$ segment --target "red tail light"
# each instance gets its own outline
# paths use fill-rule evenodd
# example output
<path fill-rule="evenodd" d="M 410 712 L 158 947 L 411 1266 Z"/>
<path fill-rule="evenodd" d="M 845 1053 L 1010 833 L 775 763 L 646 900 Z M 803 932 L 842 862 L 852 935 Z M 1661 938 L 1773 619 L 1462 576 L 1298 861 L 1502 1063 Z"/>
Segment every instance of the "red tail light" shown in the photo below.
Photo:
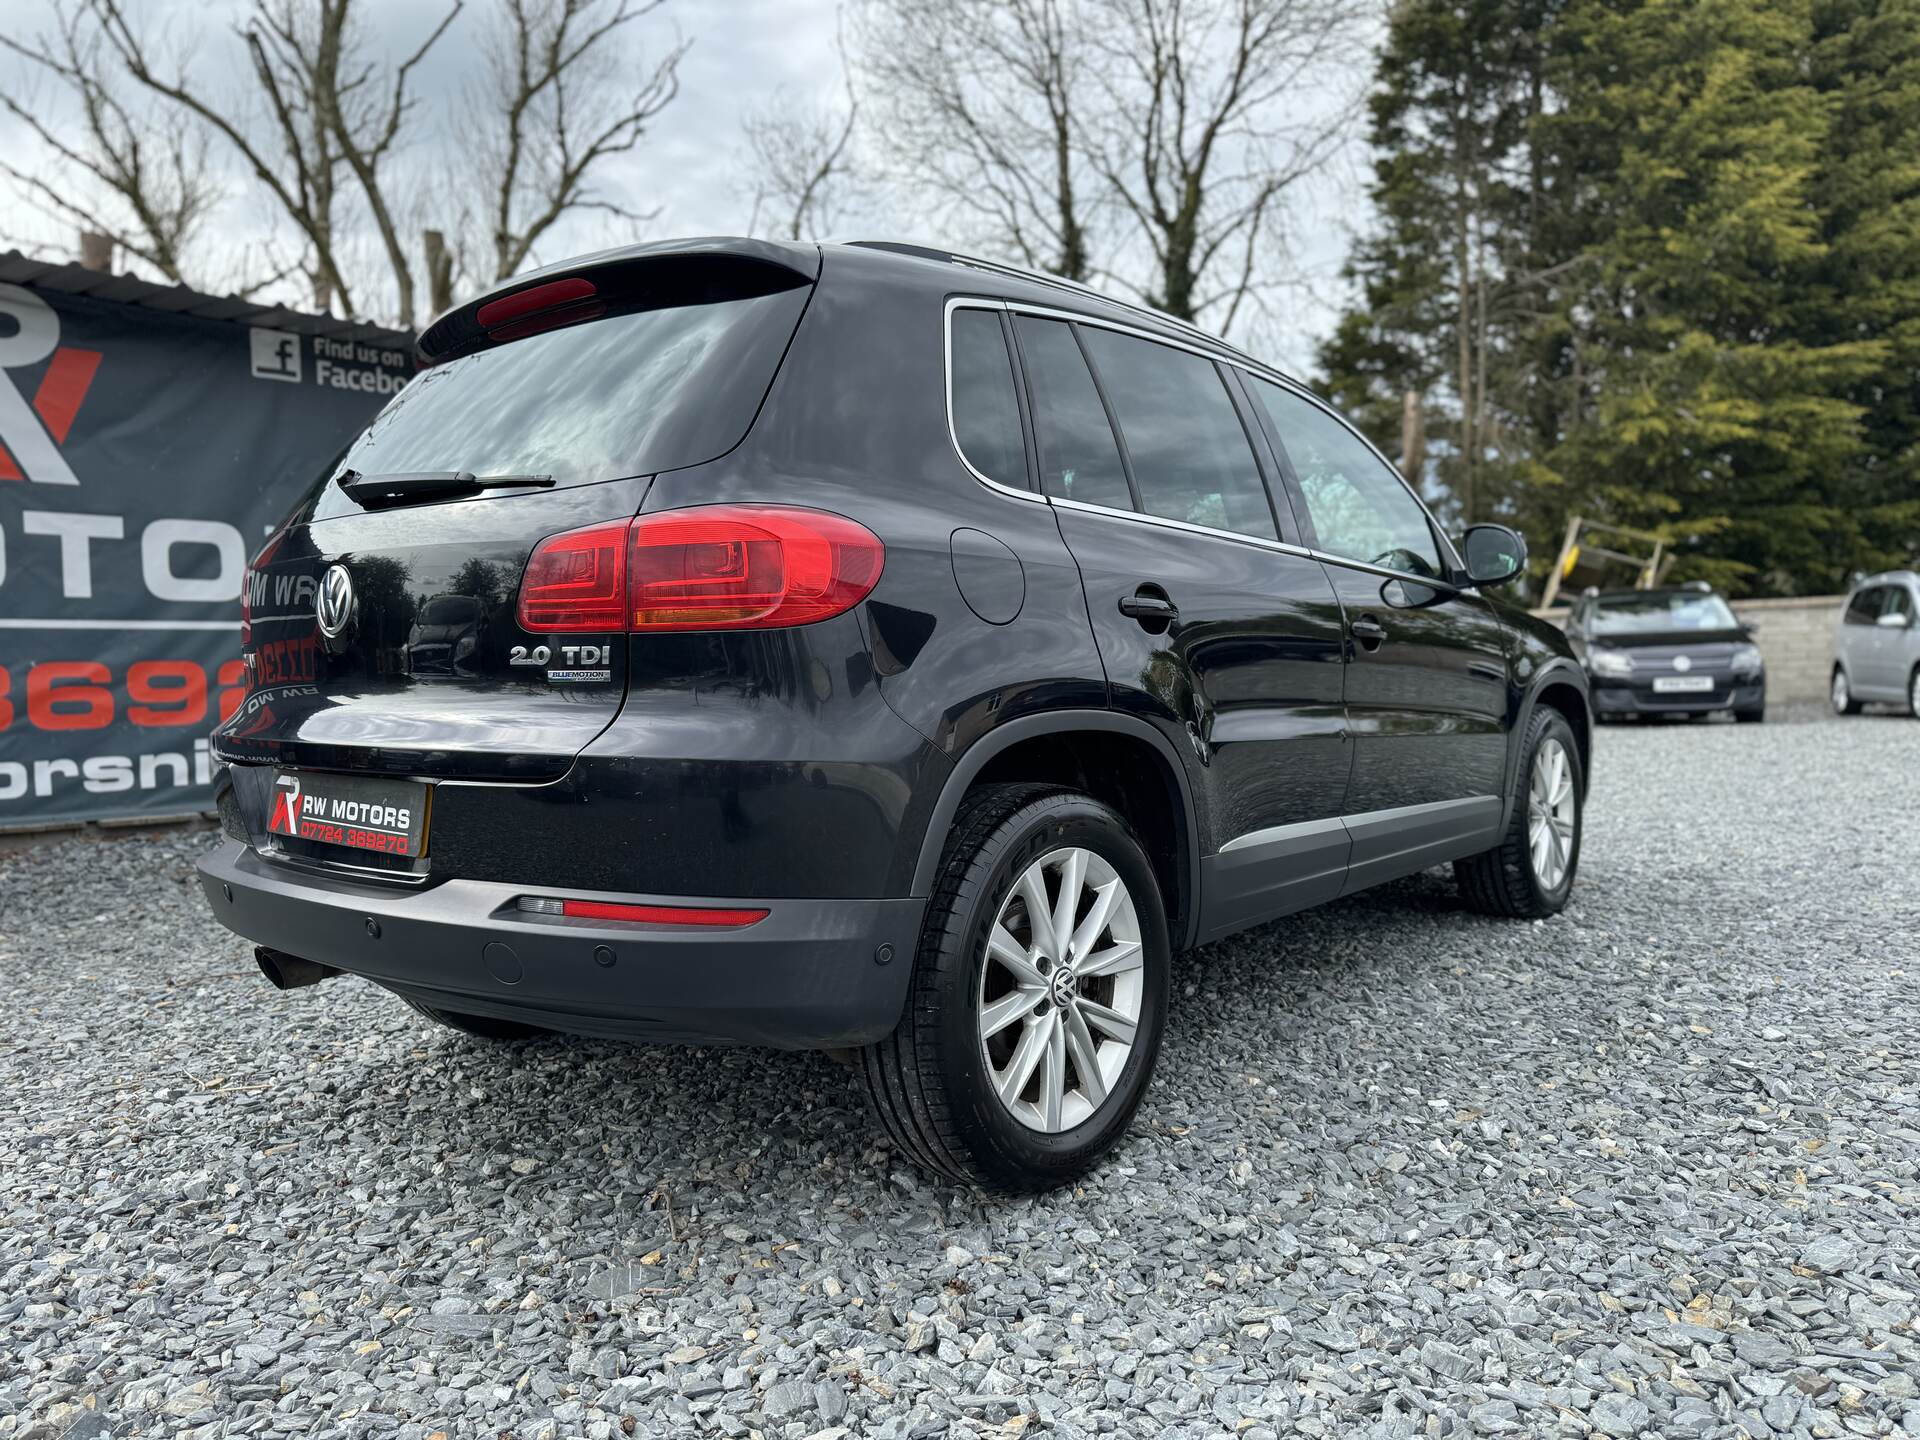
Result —
<path fill-rule="evenodd" d="M 861 525 L 838 515 L 790 507 L 755 505 L 716 505 L 639 516 L 634 522 L 629 564 L 630 628 L 635 631 L 766 628 L 803 625 L 843 613 L 869 594 L 880 577 L 885 551 L 879 539 Z"/>
<path fill-rule="evenodd" d="M 716 505 L 661 512 L 551 537 L 535 548 L 520 589 L 519 624 L 528 631 L 624 630 L 643 632 L 784 628 L 812 623 L 846 612 L 874 589 L 884 565 L 884 548 L 877 536 L 852 520 L 826 512 L 772 505 Z M 626 609 L 609 611 L 607 597 L 624 592 Z"/>
<path fill-rule="evenodd" d="M 619 631 L 626 628 L 626 543 L 631 522 L 622 519 L 552 536 L 541 541 L 530 556 L 520 587 L 516 619 L 522 629 L 531 632 L 566 632 Z"/>

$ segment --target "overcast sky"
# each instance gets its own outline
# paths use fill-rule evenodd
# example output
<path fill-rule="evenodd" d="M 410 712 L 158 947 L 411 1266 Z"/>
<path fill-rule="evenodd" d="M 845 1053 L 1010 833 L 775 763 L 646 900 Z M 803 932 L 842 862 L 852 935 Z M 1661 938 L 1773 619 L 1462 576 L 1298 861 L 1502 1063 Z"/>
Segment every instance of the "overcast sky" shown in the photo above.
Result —
<path fill-rule="evenodd" d="M 638 56 L 656 54 L 681 35 L 694 42 L 681 67 L 681 93 L 638 148 L 599 171 L 601 191 L 627 209 L 660 211 L 642 228 L 603 216 L 580 217 L 550 231 L 536 258 L 542 263 L 628 239 L 745 231 L 752 212 L 751 185 L 743 173 L 742 114 L 778 94 L 831 101 L 843 83 L 835 46 L 836 0 L 673 0 L 633 32 Z M 1294 209 L 1295 263 L 1305 281 L 1275 299 L 1269 316 L 1238 338 L 1294 371 L 1310 370 L 1314 346 L 1331 326 L 1342 290 L 1337 276 L 1363 199 L 1365 155 L 1357 143 Z M 207 93 L 235 109 L 246 103 L 245 56 L 232 25 L 250 6 L 243 0 L 129 0 L 129 9 L 151 33 L 164 33 L 189 53 L 189 72 Z M 465 12 L 422 65 L 416 163 L 433 151 L 428 131 L 457 134 L 460 92 L 480 67 L 477 41 L 488 0 L 469 0 Z M 219 290 L 268 268 L 264 257 L 237 244 L 259 232 L 260 191 L 231 155 L 215 146 L 228 196 L 215 229 L 229 239 L 223 273 L 202 283 Z M 412 50 L 445 10 L 431 0 L 384 0 L 363 6 L 364 19 L 382 51 L 396 56 Z M 951 243 L 927 218 L 900 215 L 898 202 L 878 193 L 845 218 L 837 238 L 880 237 Z M 74 244 L 68 228 L 37 216 L 0 182 L 0 244 L 50 255 Z M 58 89 L 34 78 L 31 65 L 0 52 L 0 91 L 32 102 L 36 113 L 57 127 L 63 118 Z M 50 24 L 50 0 L 0 0 L 0 30 L 12 37 L 34 33 Z M 0 158 L 33 156 L 38 148 L 21 122 L 0 113 Z M 274 297 L 300 304 L 300 289 L 292 286 Z"/>

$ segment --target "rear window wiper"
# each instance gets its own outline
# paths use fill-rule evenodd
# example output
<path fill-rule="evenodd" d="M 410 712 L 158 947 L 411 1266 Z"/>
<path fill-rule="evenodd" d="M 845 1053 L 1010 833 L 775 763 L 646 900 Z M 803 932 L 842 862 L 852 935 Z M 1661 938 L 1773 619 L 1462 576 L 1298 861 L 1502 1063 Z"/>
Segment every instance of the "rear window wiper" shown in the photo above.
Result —
<path fill-rule="evenodd" d="M 343 492 L 367 509 L 385 508 L 505 488 L 547 488 L 555 484 L 552 475 L 513 475 L 479 476 L 467 471 L 400 472 L 368 475 L 349 469 L 342 472 L 336 482 Z"/>

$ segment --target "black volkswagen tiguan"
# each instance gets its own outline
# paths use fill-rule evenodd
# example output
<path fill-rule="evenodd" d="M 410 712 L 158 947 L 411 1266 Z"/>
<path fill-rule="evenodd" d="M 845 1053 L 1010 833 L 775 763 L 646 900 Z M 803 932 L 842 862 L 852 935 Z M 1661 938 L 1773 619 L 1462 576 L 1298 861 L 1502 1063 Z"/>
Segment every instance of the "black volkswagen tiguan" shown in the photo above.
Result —
<path fill-rule="evenodd" d="M 836 1050 L 851 1060 L 894 1143 L 936 1172 L 996 1189 L 1049 1187 L 1080 1174 L 1126 1130 L 1157 1057 L 1177 952 L 1420 869 L 1452 861 L 1465 903 L 1498 916 L 1546 917 L 1565 905 L 1578 865 L 1591 727 L 1587 680 L 1558 631 L 1487 595 L 1525 564 L 1518 535 L 1478 525 L 1456 550 L 1403 480 L 1359 435 L 1297 383 L 1189 326 L 1042 277 L 919 247 L 699 240 L 616 250 L 517 279 L 440 317 L 420 337 L 421 372 L 315 482 L 249 568 L 242 620 L 251 693 L 215 736 L 225 841 L 200 867 L 208 900 L 282 988 L 358 974 L 447 1026 L 497 1040 L 550 1032 Z"/>

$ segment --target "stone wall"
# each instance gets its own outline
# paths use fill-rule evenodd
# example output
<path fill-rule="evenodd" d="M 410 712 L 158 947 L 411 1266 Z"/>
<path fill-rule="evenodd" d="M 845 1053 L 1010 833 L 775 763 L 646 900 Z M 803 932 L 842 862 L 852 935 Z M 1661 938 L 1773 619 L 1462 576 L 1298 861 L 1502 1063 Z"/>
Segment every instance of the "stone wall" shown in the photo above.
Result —
<path fill-rule="evenodd" d="M 1732 606 L 1740 619 L 1757 627 L 1754 637 L 1766 660 L 1769 700 L 1772 705 L 1825 701 L 1832 662 L 1832 634 L 1845 602 L 1844 595 L 1735 601 Z M 1557 624 L 1564 620 L 1568 610 L 1559 606 L 1543 615 Z"/>

